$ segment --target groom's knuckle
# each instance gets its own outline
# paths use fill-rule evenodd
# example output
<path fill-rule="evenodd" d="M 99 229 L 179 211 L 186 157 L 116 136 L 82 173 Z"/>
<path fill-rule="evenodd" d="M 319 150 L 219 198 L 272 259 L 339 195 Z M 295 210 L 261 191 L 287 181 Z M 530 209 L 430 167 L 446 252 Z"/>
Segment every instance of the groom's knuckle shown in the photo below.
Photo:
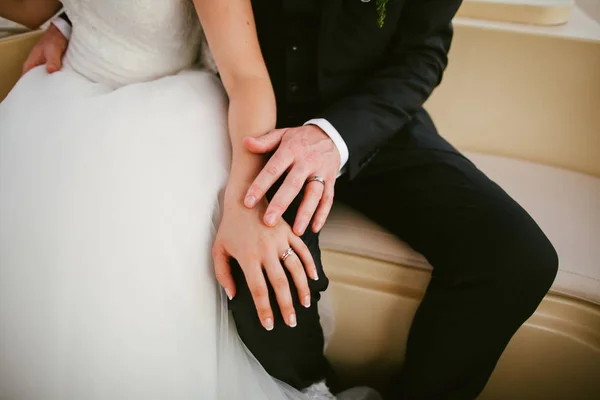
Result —
<path fill-rule="evenodd" d="M 258 184 L 254 184 L 249 188 L 248 193 L 250 195 L 256 197 L 261 195 L 262 191 L 262 190 Z"/>
<path fill-rule="evenodd" d="M 321 155 L 318 151 L 314 150 L 310 150 L 306 152 L 305 151 L 304 157 L 305 161 L 310 164 L 314 164 L 319 163 L 321 159 Z"/>
<path fill-rule="evenodd" d="M 297 156 L 298 155 L 303 154 L 305 151 L 305 147 L 301 140 L 299 139 L 291 139 L 288 143 L 289 148 L 293 154 Z"/>
<path fill-rule="evenodd" d="M 312 214 L 311 210 L 307 209 L 306 209 L 299 213 L 301 218 L 304 220 L 309 220 L 311 218 Z"/>
<path fill-rule="evenodd" d="M 273 211 L 279 214 L 282 213 L 285 209 L 284 205 L 283 204 L 280 199 L 279 199 L 271 202 L 270 206 L 272 210 Z"/>
<path fill-rule="evenodd" d="M 305 181 L 303 177 L 299 176 L 304 172 L 300 166 L 300 170 L 298 175 L 291 176 L 290 179 L 291 186 L 295 189 L 298 190 L 303 186 Z"/>
<path fill-rule="evenodd" d="M 311 162 L 305 158 L 304 159 L 303 159 L 296 164 L 296 172 L 300 175 L 304 177 L 308 176 L 309 173 L 312 168 Z M 303 179 L 302 184 L 304 184 L 304 180 Z"/>
<path fill-rule="evenodd" d="M 273 176 L 277 176 L 279 171 L 279 169 L 275 162 L 273 163 L 272 163 L 265 168 L 265 171 L 268 175 Z"/>
<path fill-rule="evenodd" d="M 310 143 L 306 136 L 302 135 L 298 140 L 304 150 L 310 149 Z"/>

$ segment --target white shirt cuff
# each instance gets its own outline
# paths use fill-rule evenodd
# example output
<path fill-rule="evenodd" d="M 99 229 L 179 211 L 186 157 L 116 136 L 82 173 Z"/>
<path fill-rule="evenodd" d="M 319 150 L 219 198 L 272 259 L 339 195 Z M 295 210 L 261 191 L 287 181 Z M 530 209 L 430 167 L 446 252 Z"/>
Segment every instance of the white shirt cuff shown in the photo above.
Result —
<path fill-rule="evenodd" d="M 70 24 L 66 21 L 58 16 L 51 20 L 51 22 L 63 35 L 68 40 L 69 40 L 71 36 L 72 28 Z"/>
<path fill-rule="evenodd" d="M 340 165 L 340 169 L 338 177 L 343 174 L 345 170 L 345 166 L 349 158 L 349 152 L 348 148 L 346 144 L 337 130 L 330 122 L 325 119 L 321 118 L 315 118 L 317 119 L 312 119 L 306 122 L 304 125 L 315 125 L 322 129 L 332 140 L 336 146 L 339 152 L 341 161 Z"/>

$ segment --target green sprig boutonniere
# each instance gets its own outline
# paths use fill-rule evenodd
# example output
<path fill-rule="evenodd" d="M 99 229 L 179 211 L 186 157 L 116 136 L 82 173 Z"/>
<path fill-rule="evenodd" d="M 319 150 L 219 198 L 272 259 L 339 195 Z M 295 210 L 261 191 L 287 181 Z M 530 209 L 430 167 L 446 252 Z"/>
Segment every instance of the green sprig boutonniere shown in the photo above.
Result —
<path fill-rule="evenodd" d="M 377 0 L 376 3 L 377 14 L 378 14 L 377 22 L 380 28 L 382 28 L 383 27 L 386 16 L 386 8 L 388 1 L 389 0 Z"/>

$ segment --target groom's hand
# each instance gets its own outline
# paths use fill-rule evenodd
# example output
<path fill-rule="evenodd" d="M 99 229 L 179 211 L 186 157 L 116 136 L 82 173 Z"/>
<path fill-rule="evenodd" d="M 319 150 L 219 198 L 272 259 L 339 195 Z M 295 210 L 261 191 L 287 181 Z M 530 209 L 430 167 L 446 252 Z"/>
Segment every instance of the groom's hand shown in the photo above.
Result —
<path fill-rule="evenodd" d="M 312 230 L 317 233 L 324 224 L 333 204 L 335 182 L 341 163 L 339 151 L 329 136 L 320 128 L 314 125 L 306 125 L 301 127 L 274 130 L 260 137 L 244 139 L 244 145 L 250 151 L 256 154 L 274 153 L 248 190 L 244 202 L 247 207 L 254 207 L 258 202 L 286 171 L 288 172 L 284 182 L 271 200 L 264 216 L 264 223 L 269 226 L 275 226 L 285 211 L 307 182 L 305 193 L 292 229 L 296 235 L 302 235 L 305 231 L 314 215 Z M 317 180 L 306 182 L 313 177 L 323 178 L 324 183 Z"/>
<path fill-rule="evenodd" d="M 61 69 L 62 65 L 62 58 L 68 45 L 68 40 L 54 24 L 50 24 L 50 25 L 44 34 L 31 51 L 24 64 L 22 74 L 26 73 L 37 66 L 45 64 L 48 73 L 52 73 Z"/>

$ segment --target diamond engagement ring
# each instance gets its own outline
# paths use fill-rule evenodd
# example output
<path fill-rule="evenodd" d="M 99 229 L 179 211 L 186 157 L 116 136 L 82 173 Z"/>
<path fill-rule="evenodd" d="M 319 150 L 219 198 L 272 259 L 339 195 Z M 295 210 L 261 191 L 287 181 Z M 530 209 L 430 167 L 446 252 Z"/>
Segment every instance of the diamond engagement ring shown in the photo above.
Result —
<path fill-rule="evenodd" d="M 315 175 L 315 176 L 310 177 L 307 181 L 307 183 L 314 182 L 312 181 L 317 181 L 324 185 L 325 185 L 325 181 L 324 178 Z"/>
<path fill-rule="evenodd" d="M 284 262 L 290 255 L 295 253 L 292 247 L 290 247 L 282 254 L 281 259 L 281 261 Z"/>

